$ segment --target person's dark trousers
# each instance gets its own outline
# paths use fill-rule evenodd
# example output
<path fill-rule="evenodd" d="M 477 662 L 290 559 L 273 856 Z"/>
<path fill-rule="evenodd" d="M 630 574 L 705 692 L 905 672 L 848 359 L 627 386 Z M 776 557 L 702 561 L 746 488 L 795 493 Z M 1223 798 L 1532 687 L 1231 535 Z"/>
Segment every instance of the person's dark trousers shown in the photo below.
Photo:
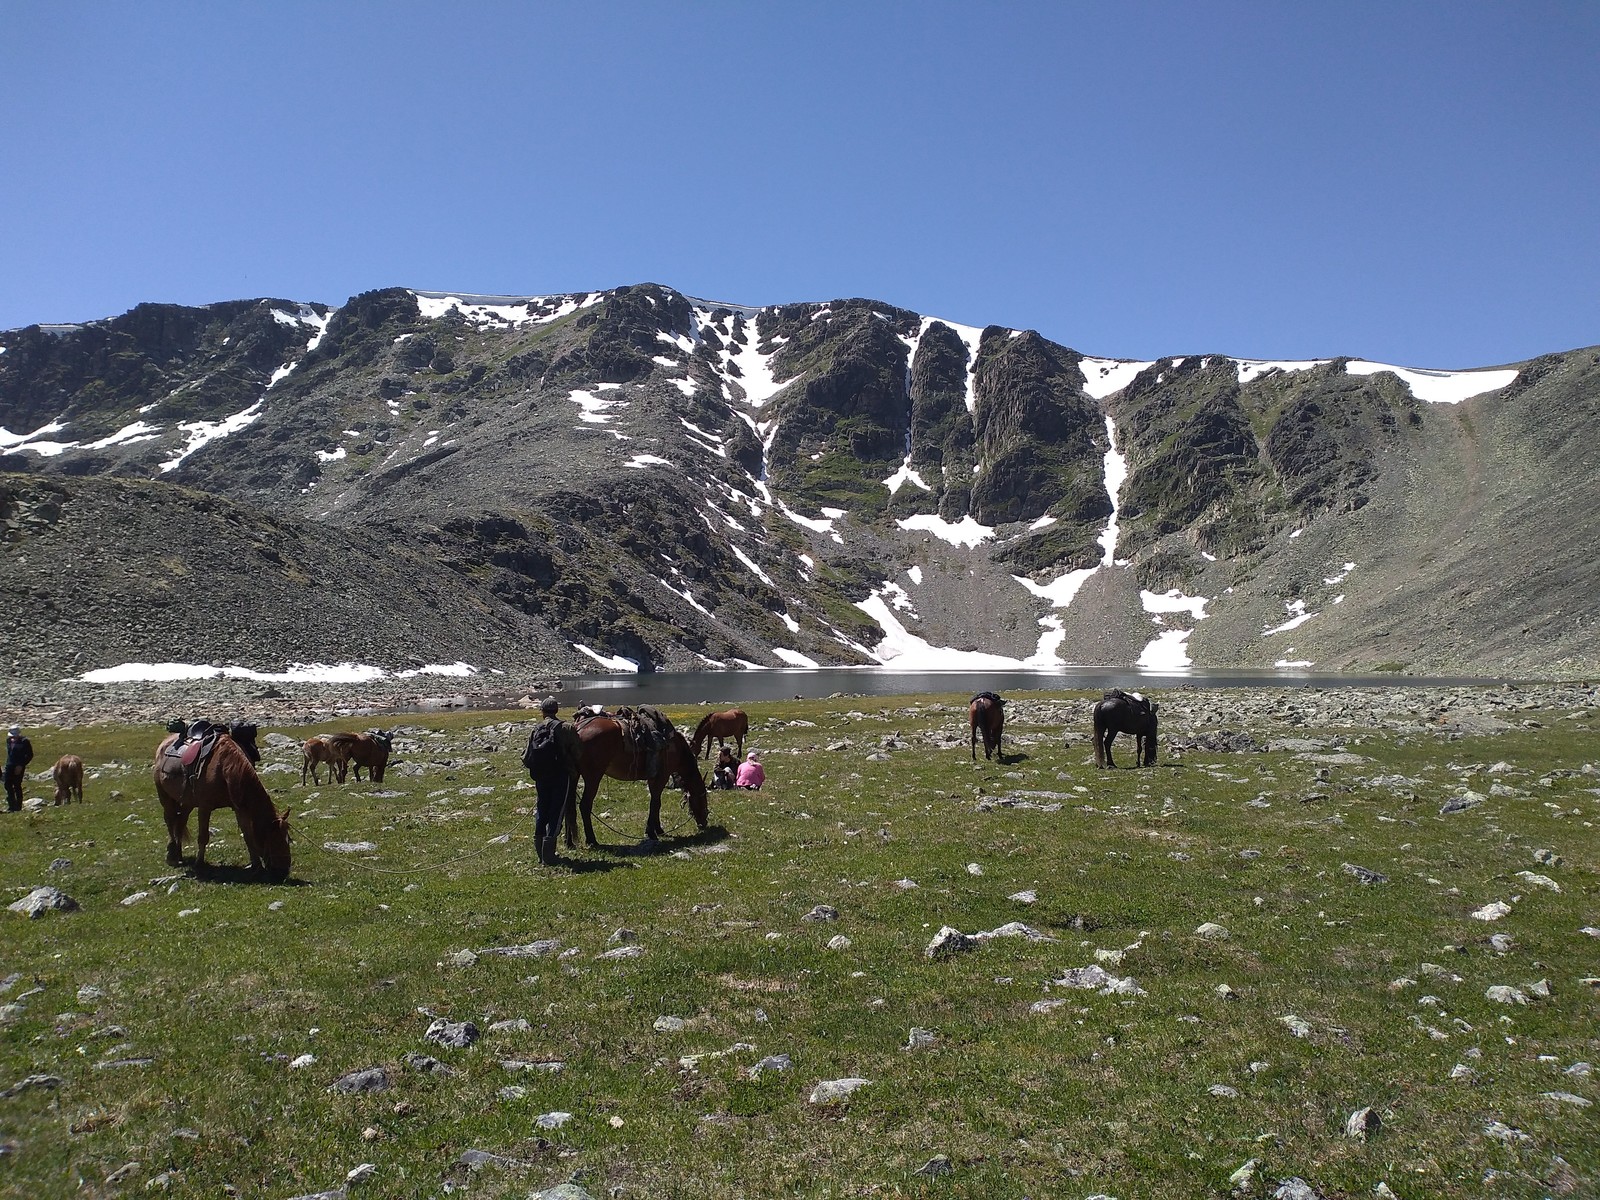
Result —
<path fill-rule="evenodd" d="M 536 797 L 536 845 L 541 861 L 548 862 L 555 857 L 555 843 L 569 792 L 570 776 L 566 771 L 559 771 L 535 777 Z"/>
<path fill-rule="evenodd" d="M 8 811 L 20 811 L 22 807 L 24 772 L 21 768 L 6 768 L 5 773 L 5 782 L 7 805 Z"/>

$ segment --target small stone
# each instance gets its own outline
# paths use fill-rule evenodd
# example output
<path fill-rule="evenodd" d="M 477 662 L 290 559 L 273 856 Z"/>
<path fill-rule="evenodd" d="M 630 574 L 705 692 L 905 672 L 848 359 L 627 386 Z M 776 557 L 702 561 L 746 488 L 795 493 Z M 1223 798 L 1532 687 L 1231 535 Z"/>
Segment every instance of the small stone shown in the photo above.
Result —
<path fill-rule="evenodd" d="M 354 854 L 364 854 L 377 852 L 378 847 L 375 843 L 368 841 L 360 841 L 358 842 L 326 842 L 321 846 L 325 850 L 333 853 Z"/>
<path fill-rule="evenodd" d="M 1476 1072 L 1470 1067 L 1464 1064 L 1457 1063 L 1450 1072 L 1449 1078 L 1453 1080 L 1466 1081 L 1470 1081 L 1476 1078 Z"/>
<path fill-rule="evenodd" d="M 1280 1018 L 1280 1022 L 1285 1025 L 1294 1036 L 1302 1038 L 1309 1036 L 1313 1028 L 1303 1019 L 1294 1014 L 1290 1014 Z"/>
<path fill-rule="evenodd" d="M 353 1094 L 366 1092 L 387 1090 L 390 1084 L 387 1074 L 380 1066 L 347 1073 L 334 1082 L 327 1090 L 347 1094 Z"/>
<path fill-rule="evenodd" d="M 1507 985 L 1495 985 L 1486 989 L 1485 995 L 1487 999 L 1493 1002 L 1504 1004 L 1527 1005 L 1527 997 L 1520 989 Z"/>
<path fill-rule="evenodd" d="M 572 1120 L 573 1113 L 564 1111 L 552 1111 L 541 1114 L 535 1118 L 535 1125 L 540 1128 L 553 1130 L 561 1128 Z"/>
<path fill-rule="evenodd" d="M 1497 1120 L 1493 1120 L 1486 1125 L 1484 1131 L 1485 1136 L 1500 1141 L 1509 1145 L 1520 1142 L 1531 1142 L 1532 1138 L 1522 1131 Z"/>
<path fill-rule="evenodd" d="M 934 959 L 949 956 L 959 952 L 973 950 L 978 944 L 975 939 L 950 926 L 942 926 L 935 936 L 924 950 L 924 956 L 929 959 Z"/>
<path fill-rule="evenodd" d="M 1539 887 L 1559 893 L 1561 889 L 1559 884 L 1548 876 L 1528 871 L 1519 871 L 1516 876 L 1530 885 Z"/>
<path fill-rule="evenodd" d="M 766 1056 L 750 1067 L 748 1073 L 752 1079 L 767 1071 L 785 1071 L 791 1068 L 791 1059 L 787 1053 Z"/>
<path fill-rule="evenodd" d="M 931 1178 L 953 1173 L 953 1166 L 949 1157 L 943 1153 L 932 1157 L 920 1168 L 912 1174 L 919 1177 Z"/>
<path fill-rule="evenodd" d="M 920 1027 L 912 1027 L 909 1032 L 907 1041 L 904 1048 L 908 1050 L 921 1050 L 929 1048 L 937 1042 L 937 1036 L 934 1031 Z"/>
<path fill-rule="evenodd" d="M 377 1169 L 376 1165 L 371 1163 L 362 1163 L 348 1173 L 345 1181 L 347 1185 L 356 1185 L 367 1181 L 376 1173 Z"/>
<path fill-rule="evenodd" d="M 1230 1099 L 1238 1098 L 1239 1092 L 1231 1086 L 1219 1083 L 1210 1085 L 1207 1090 L 1209 1095 L 1219 1098 Z"/>
<path fill-rule="evenodd" d="M 1259 1160 L 1253 1158 L 1248 1160 L 1233 1172 L 1228 1179 L 1235 1193 L 1249 1193 L 1255 1191 L 1255 1177 L 1259 1164 Z"/>
<path fill-rule="evenodd" d="M 432 1021 L 424 1034 L 425 1040 L 450 1048 L 463 1049 L 472 1045 L 481 1036 L 477 1027 L 472 1021 L 460 1022 L 450 1022 L 440 1018 Z"/>
<path fill-rule="evenodd" d="M 51 911 L 73 912 L 79 908 L 78 902 L 54 887 L 40 887 L 7 906 L 10 911 L 21 914 L 31 919 L 36 919 Z"/>
<path fill-rule="evenodd" d="M 1030 905 L 1036 903 L 1038 899 L 1036 891 L 1029 889 L 1011 894 L 1008 899 L 1018 903 Z"/>
<path fill-rule="evenodd" d="M 1344 863 L 1342 868 L 1344 872 L 1353 876 L 1363 885 L 1370 885 L 1381 884 L 1389 882 L 1389 877 L 1381 873 L 1353 863 Z"/>
<path fill-rule="evenodd" d="M 1470 914 L 1472 919 L 1488 922 L 1496 921 L 1512 912 L 1511 906 L 1502 901 L 1495 901 L 1476 910 Z"/>
<path fill-rule="evenodd" d="M 1584 1108 L 1591 1107 L 1593 1102 L 1585 1097 L 1564 1091 L 1541 1092 L 1541 1098 L 1557 1102 L 1569 1104 Z"/>
<path fill-rule="evenodd" d="M 1214 990 L 1215 995 L 1220 999 L 1226 1001 L 1236 1001 L 1240 999 L 1239 993 L 1227 983 L 1217 984 Z"/>
<path fill-rule="evenodd" d="M 968 874 L 975 877 L 982 876 L 984 873 L 983 867 L 979 864 L 975 862 L 966 864 L 966 870 Z"/>
<path fill-rule="evenodd" d="M 827 944 L 827 949 L 834 951 L 839 951 L 847 949 L 852 945 L 851 939 L 843 935 L 835 935 Z"/>
<path fill-rule="evenodd" d="M 831 905 L 819 904 L 801 917 L 802 920 L 814 922 L 825 922 L 837 920 L 839 915 L 838 910 Z"/>
<path fill-rule="evenodd" d="M 314 1064 L 317 1060 L 315 1055 L 308 1053 L 304 1053 L 292 1060 L 289 1064 L 289 1069 L 302 1069 Z"/>
<path fill-rule="evenodd" d="M 637 943 L 638 935 L 634 930 L 627 928 L 618 928 L 608 937 L 607 945 L 619 945 Z"/>
<path fill-rule="evenodd" d="M 685 1019 L 675 1016 L 662 1015 L 658 1017 L 652 1027 L 658 1032 L 680 1032 L 686 1027 Z"/>
<path fill-rule="evenodd" d="M 637 945 L 623 945 L 611 950 L 605 951 L 595 956 L 597 961 L 615 961 L 632 959 L 641 957 L 644 953 L 644 947 Z"/>
<path fill-rule="evenodd" d="M 73 867 L 73 860 L 65 858 L 56 858 L 51 861 L 47 868 L 48 871 L 55 872 L 69 870 Z"/>
<path fill-rule="evenodd" d="M 151 893 L 147 891 L 137 891 L 123 898 L 120 902 L 121 906 L 130 906 L 143 901 L 149 898 Z"/>
<path fill-rule="evenodd" d="M 476 964 L 479 956 L 473 951 L 469 949 L 462 949 L 449 954 L 443 961 L 445 966 L 458 969 L 470 967 Z"/>
<path fill-rule="evenodd" d="M 1227 940 L 1230 936 L 1230 932 L 1223 926 L 1213 922 L 1206 922 L 1197 927 L 1194 932 L 1196 936 L 1210 940 Z"/>
<path fill-rule="evenodd" d="M 1320 1194 L 1300 1177 L 1293 1177 L 1288 1180 L 1281 1181 L 1276 1189 L 1270 1194 L 1273 1200 L 1322 1200 Z"/>
<path fill-rule="evenodd" d="M 1369 1106 L 1355 1110 L 1348 1116 L 1344 1126 L 1344 1134 L 1348 1139 L 1366 1140 L 1379 1131 L 1382 1122 L 1378 1114 Z"/>
<path fill-rule="evenodd" d="M 493 1022 L 488 1027 L 488 1033 L 531 1032 L 531 1024 L 524 1018 L 515 1018 Z"/>
<path fill-rule="evenodd" d="M 135 1160 L 127 1163 L 107 1176 L 105 1182 L 109 1185 L 121 1184 L 136 1174 L 141 1170 L 141 1164 Z"/>
<path fill-rule="evenodd" d="M 869 1080 L 857 1077 L 847 1077 L 839 1079 L 819 1082 L 810 1093 L 809 1100 L 810 1104 L 828 1104 L 845 1100 L 857 1090 L 870 1084 Z"/>

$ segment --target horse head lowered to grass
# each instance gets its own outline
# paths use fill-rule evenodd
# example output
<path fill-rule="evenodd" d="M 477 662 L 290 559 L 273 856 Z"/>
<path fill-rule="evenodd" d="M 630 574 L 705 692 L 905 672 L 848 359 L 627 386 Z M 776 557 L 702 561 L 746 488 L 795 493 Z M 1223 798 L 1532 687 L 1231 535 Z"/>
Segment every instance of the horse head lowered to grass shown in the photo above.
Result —
<path fill-rule="evenodd" d="M 250 858 L 250 869 L 262 871 L 273 883 L 287 879 L 291 863 L 288 811 L 278 812 L 260 780 L 244 747 L 227 731 L 214 726 L 198 737 L 193 730 L 168 735 L 157 747 L 153 767 L 154 782 L 162 804 L 168 832 L 167 863 L 180 867 L 190 811 L 198 810 L 196 869 L 203 872 L 213 809 L 232 808 Z M 252 749 L 254 727 L 248 727 Z"/>
<path fill-rule="evenodd" d="M 666 837 L 660 818 L 661 796 L 669 781 L 683 788 L 687 805 L 699 829 L 704 830 L 708 822 L 708 792 L 691 746 L 662 713 L 645 705 L 637 709 L 622 708 L 613 713 L 597 713 L 579 721 L 580 759 L 579 772 L 583 785 L 579 808 L 588 845 L 598 846 L 591 820 L 592 806 L 602 778 L 648 782 L 650 803 L 645 832 L 646 842 Z M 575 845 L 576 822 L 570 797 L 565 819 L 567 847 Z"/>
<path fill-rule="evenodd" d="M 1111 689 L 1092 708 L 1096 767 L 1115 768 L 1110 747 L 1118 733 L 1134 734 L 1136 750 L 1136 766 L 1154 766 L 1157 752 L 1158 705 L 1138 693 L 1126 693 L 1119 689 Z"/>

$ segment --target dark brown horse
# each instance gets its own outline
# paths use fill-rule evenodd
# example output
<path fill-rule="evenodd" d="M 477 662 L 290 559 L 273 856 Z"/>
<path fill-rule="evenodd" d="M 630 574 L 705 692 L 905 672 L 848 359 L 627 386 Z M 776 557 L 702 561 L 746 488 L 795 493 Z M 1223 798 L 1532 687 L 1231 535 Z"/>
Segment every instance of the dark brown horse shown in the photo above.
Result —
<path fill-rule="evenodd" d="M 985 692 L 977 695 L 969 703 L 969 722 L 971 755 L 974 762 L 976 757 L 976 744 L 981 733 L 985 751 L 986 761 L 992 757 L 1003 757 L 1001 750 L 1004 721 L 1004 700 L 993 692 Z"/>
<path fill-rule="evenodd" d="M 683 788 L 691 814 L 700 829 L 706 829 L 708 818 L 708 798 L 706 786 L 689 743 L 669 722 L 667 742 L 653 755 L 612 715 L 600 713 L 579 725 L 580 753 L 579 773 L 584 786 L 578 805 L 588 846 L 598 846 L 591 819 L 593 802 L 603 777 L 626 781 L 645 781 L 649 785 L 650 803 L 645 832 L 645 841 L 657 841 L 665 836 L 660 819 L 661 796 L 669 781 Z M 570 796 L 566 813 L 566 843 L 569 849 L 575 845 L 576 821 Z"/>
<path fill-rule="evenodd" d="M 1156 762 L 1158 721 L 1156 704 L 1137 693 L 1126 693 L 1114 688 L 1092 707 L 1096 767 L 1115 768 L 1112 756 L 1112 743 L 1119 732 L 1135 735 L 1136 766 L 1153 766 Z"/>
<path fill-rule="evenodd" d="M 339 733 L 326 735 L 329 740 L 335 743 L 353 769 L 357 783 L 361 780 L 361 768 L 367 767 L 372 782 L 382 782 L 392 746 L 393 731 L 375 730 L 367 733 Z M 345 780 L 341 771 L 340 782 Z"/>
<path fill-rule="evenodd" d="M 704 746 L 704 757 L 709 758 L 710 751 L 709 740 L 712 736 L 717 738 L 719 747 L 724 745 L 727 737 L 735 737 L 737 745 L 736 756 L 742 758 L 744 741 L 748 733 L 748 716 L 743 710 L 733 709 L 709 714 L 700 721 L 695 730 L 691 744 L 691 753 L 699 758 Z"/>
<path fill-rule="evenodd" d="M 281 882 L 289 876 L 290 862 L 288 811 L 278 812 L 243 749 L 227 734 L 218 737 L 210 755 L 192 779 L 182 761 L 165 753 L 177 739 L 177 735 L 167 736 L 157 748 L 153 769 L 154 782 L 162 804 L 169 835 L 167 863 L 172 866 L 182 866 L 182 847 L 186 838 L 189 813 L 198 809 L 196 870 L 203 871 L 210 834 L 210 815 L 215 808 L 232 808 L 250 856 L 251 870 L 262 870 L 272 882 Z"/>

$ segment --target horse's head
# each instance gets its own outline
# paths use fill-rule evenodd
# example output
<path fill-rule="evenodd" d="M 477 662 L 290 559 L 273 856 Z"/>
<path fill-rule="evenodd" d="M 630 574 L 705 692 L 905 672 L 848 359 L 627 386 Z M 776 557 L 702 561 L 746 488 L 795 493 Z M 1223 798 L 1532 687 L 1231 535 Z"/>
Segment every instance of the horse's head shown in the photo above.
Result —
<path fill-rule="evenodd" d="M 265 866 L 265 873 L 270 882 L 281 883 L 289 877 L 291 863 L 290 844 L 292 839 L 289 822 L 290 809 L 280 811 L 273 810 L 271 819 L 258 822 L 256 830 L 259 852 Z"/>
<path fill-rule="evenodd" d="M 709 812 L 709 799 L 705 779 L 696 765 L 690 765 L 681 772 L 679 781 L 684 791 L 687 805 L 699 829 L 703 830 L 707 827 Z"/>

